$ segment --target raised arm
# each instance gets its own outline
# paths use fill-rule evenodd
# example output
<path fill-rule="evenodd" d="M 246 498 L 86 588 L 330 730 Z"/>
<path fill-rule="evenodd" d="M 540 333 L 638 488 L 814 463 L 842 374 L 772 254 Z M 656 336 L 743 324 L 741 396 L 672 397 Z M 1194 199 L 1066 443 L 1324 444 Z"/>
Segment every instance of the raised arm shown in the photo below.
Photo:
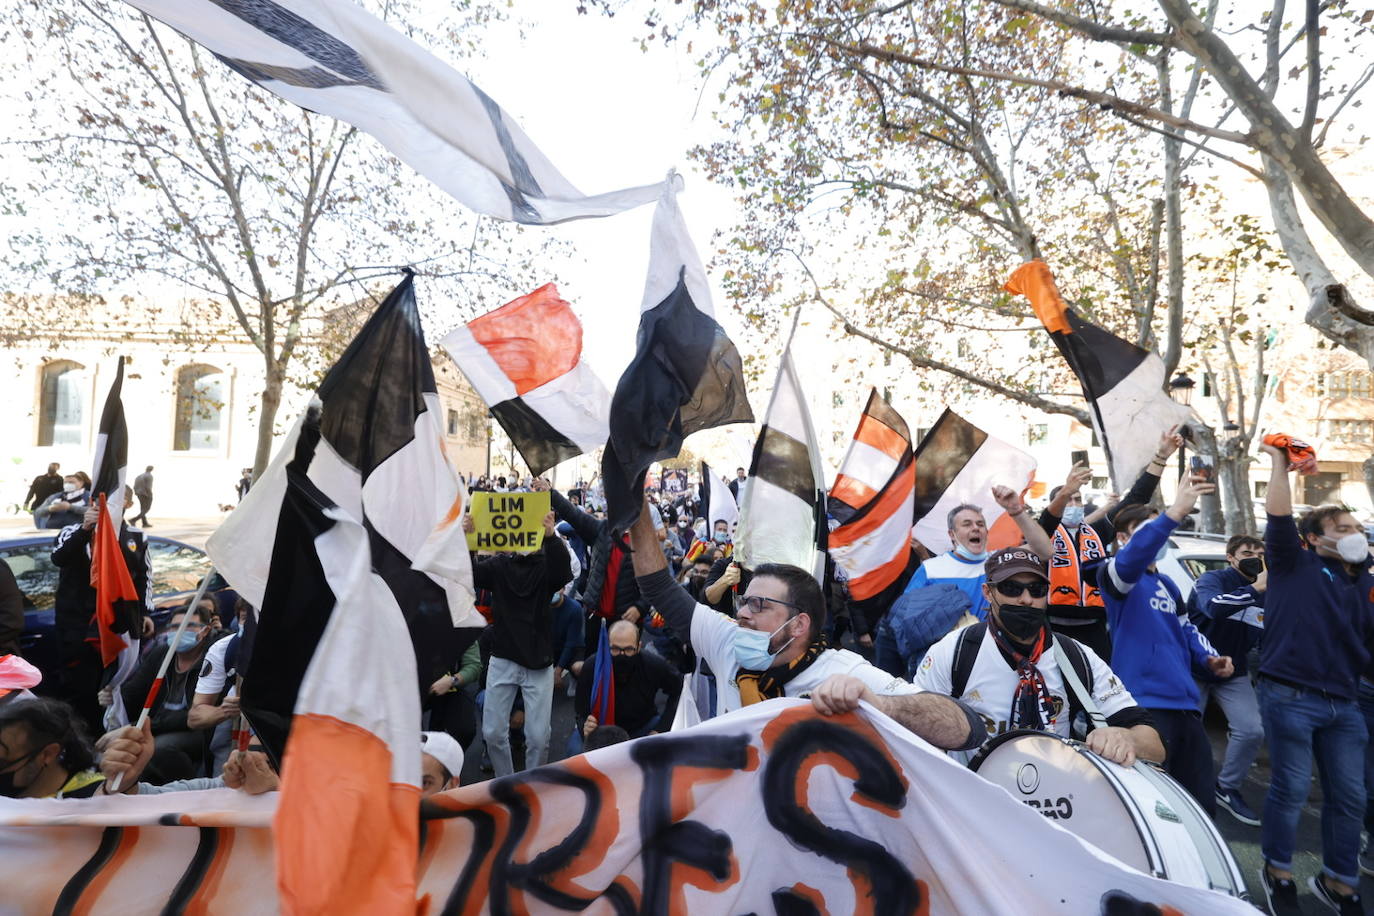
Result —
<path fill-rule="evenodd" d="M 690 642 L 691 624 L 698 606 L 685 589 L 674 581 L 667 568 L 667 561 L 659 547 L 658 538 L 646 505 L 630 530 L 631 557 L 642 599 L 659 612 L 678 636 L 685 641 Z"/>
<path fill-rule="evenodd" d="M 1009 487 L 999 485 L 992 488 L 992 494 L 997 503 L 1014 521 L 1031 550 L 1046 561 L 1054 554 L 1050 537 L 1029 513 L 1017 492 Z"/>
<path fill-rule="evenodd" d="M 1072 467 L 1064 483 L 1046 508 L 1046 512 L 1060 518 L 1073 495 L 1079 493 L 1081 489 L 1091 478 L 1091 470 L 1087 464 L 1079 464 Z"/>
<path fill-rule="evenodd" d="M 544 479 L 540 478 L 532 482 L 532 489 L 536 492 L 546 490 L 550 493 L 551 507 L 559 519 L 570 524 L 580 539 L 590 547 L 595 543 L 603 522 L 584 510 L 573 504 L 557 491 L 552 489 Z"/>
<path fill-rule="evenodd" d="M 1267 444 L 1261 446 L 1261 451 L 1271 458 L 1271 474 L 1265 497 L 1266 513 L 1271 516 L 1291 516 L 1293 511 L 1291 484 L 1289 474 L 1289 459 L 1285 450 Z"/>
<path fill-rule="evenodd" d="M 1177 433 L 1178 427 L 1174 427 L 1161 435 L 1155 455 L 1143 470 L 1123 499 L 1109 510 L 1107 517 L 1109 521 L 1114 519 L 1116 512 L 1128 505 L 1136 504 L 1141 505 L 1149 503 L 1167 467 L 1168 459 L 1183 445 L 1183 437 Z"/>

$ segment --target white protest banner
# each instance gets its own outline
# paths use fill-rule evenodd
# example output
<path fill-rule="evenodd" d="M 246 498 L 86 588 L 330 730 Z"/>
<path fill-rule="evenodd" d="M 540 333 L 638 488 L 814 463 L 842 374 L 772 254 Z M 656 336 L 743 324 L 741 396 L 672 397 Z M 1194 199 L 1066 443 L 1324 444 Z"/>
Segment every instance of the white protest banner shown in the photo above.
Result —
<path fill-rule="evenodd" d="M 822 718 L 807 701 L 773 699 L 671 734 L 643 738 L 507 777 L 460 788 L 422 802 L 423 829 L 417 895 L 433 912 L 864 913 L 954 914 L 1041 913 L 1227 916 L 1254 913 L 1242 900 L 1149 877 L 1112 859 L 866 706 L 857 714 Z M 272 846 L 261 806 L 272 796 L 253 798 L 225 791 L 82 800 L 0 801 L 0 887 L 14 912 L 53 912 L 60 895 L 78 912 L 155 912 L 174 900 L 214 912 L 276 912 Z"/>

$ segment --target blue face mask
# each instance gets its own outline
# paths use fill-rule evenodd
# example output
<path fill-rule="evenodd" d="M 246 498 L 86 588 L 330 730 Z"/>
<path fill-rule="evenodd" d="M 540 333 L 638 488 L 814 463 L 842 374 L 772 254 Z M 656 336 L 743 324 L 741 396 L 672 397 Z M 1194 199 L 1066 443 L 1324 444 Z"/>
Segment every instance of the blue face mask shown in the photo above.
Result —
<path fill-rule="evenodd" d="M 1168 543 L 1167 542 L 1161 546 L 1156 554 L 1154 562 L 1157 564 L 1166 558 L 1168 551 Z"/>
<path fill-rule="evenodd" d="M 738 626 L 734 635 L 734 647 L 737 664 L 744 670 L 761 671 L 772 667 L 775 659 L 794 640 L 790 639 L 776 652 L 769 652 L 772 636 L 790 623 L 790 619 L 770 633 Z"/>
<path fill-rule="evenodd" d="M 728 532 L 717 531 L 713 533 L 713 539 L 716 543 L 725 544 L 729 542 L 730 536 Z"/>
<path fill-rule="evenodd" d="M 1082 524 L 1084 516 L 1084 510 L 1082 506 L 1069 506 L 1064 509 L 1061 519 L 1064 525 L 1070 529 L 1074 529 L 1078 527 Z"/>
<path fill-rule="evenodd" d="M 193 632 L 188 630 L 181 633 L 176 642 L 176 651 L 181 652 L 189 651 L 196 646 L 200 636 L 199 632 Z"/>
<path fill-rule="evenodd" d="M 954 552 L 961 557 L 972 562 L 985 562 L 988 556 L 987 550 L 976 553 L 970 551 L 964 546 L 959 544 L 954 547 Z"/>

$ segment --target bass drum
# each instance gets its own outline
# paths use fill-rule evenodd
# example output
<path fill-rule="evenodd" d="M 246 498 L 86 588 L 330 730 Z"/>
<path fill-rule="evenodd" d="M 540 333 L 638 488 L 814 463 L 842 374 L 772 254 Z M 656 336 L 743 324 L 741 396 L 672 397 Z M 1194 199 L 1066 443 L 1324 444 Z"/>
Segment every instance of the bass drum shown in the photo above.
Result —
<path fill-rule="evenodd" d="M 1238 897 L 1246 897 L 1246 884 L 1227 845 L 1206 813 L 1184 788 L 1164 772 L 1139 760 L 1129 769 L 1097 756 L 1081 742 L 1034 730 L 1015 730 L 992 739 L 971 759 L 970 768 L 1092 845 L 1147 874 L 1189 886 L 1215 890 Z"/>

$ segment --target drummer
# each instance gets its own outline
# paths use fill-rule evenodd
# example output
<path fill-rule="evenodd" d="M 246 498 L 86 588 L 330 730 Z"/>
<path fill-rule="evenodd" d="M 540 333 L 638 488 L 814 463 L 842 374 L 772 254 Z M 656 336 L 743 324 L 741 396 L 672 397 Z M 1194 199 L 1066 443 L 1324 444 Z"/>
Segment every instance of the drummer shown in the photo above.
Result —
<path fill-rule="evenodd" d="M 914 683 L 923 690 L 958 697 L 982 716 L 990 736 L 1016 729 L 1036 729 L 1068 738 L 1074 712 L 1082 706 L 1068 690 L 1051 647 L 1057 639 L 1107 723 L 1088 732 L 1086 742 L 1090 750 L 1126 767 L 1138 758 L 1161 763 L 1166 754 L 1148 712 L 1137 705 L 1118 677 L 1091 649 L 1062 634 L 1052 634 L 1047 619 L 1048 572 L 1044 560 L 1024 546 L 997 551 L 986 560 L 983 593 L 989 607 L 987 621 L 950 633 L 930 649 L 919 667 Z"/>

